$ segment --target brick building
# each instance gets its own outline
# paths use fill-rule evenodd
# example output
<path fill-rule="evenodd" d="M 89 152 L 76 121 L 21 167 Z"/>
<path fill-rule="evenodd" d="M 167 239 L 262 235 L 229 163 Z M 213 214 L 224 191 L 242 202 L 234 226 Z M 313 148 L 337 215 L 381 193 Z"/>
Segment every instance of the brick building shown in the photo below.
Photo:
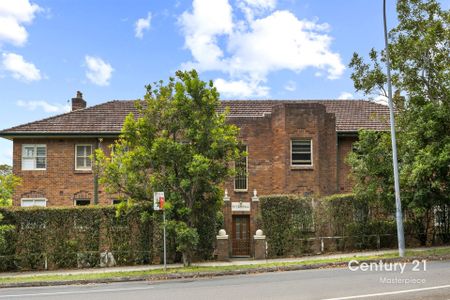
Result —
<path fill-rule="evenodd" d="M 226 185 L 227 194 L 224 199 L 225 230 L 231 232 L 233 256 L 251 254 L 250 236 L 256 232 L 254 217 L 258 208 L 258 195 L 287 193 L 325 195 L 349 191 L 351 187 L 348 177 L 349 169 L 344 160 L 357 136 L 358 129 L 382 130 L 387 128 L 389 112 L 387 107 L 364 100 L 251 100 L 221 101 L 223 108 L 230 107 L 229 121 L 241 128 L 240 136 L 247 148 L 248 157 L 236 163 L 242 171 Z M 0 137 L 13 140 L 13 173 L 22 178 L 23 182 L 14 195 L 14 206 L 66 206 L 96 204 L 113 204 L 114 198 L 104 192 L 92 170 L 91 154 L 98 146 L 109 152 L 109 146 L 119 134 L 125 117 L 131 112 L 137 113 L 134 101 L 112 101 L 88 108 L 80 92 L 72 101 L 72 112 L 0 131 Z"/>

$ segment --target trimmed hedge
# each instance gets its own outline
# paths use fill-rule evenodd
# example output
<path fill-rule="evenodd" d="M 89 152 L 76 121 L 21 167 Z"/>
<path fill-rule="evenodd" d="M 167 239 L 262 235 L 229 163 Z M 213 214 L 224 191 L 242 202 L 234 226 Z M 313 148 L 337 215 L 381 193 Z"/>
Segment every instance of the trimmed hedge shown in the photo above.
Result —
<path fill-rule="evenodd" d="M 264 196 L 260 197 L 261 209 L 261 215 L 259 221 L 267 237 L 269 257 L 297 256 L 320 251 L 322 241 L 325 251 L 345 251 L 357 249 L 374 249 L 380 247 L 394 247 L 396 242 L 395 233 L 396 233 L 395 222 L 392 218 L 387 216 L 376 206 L 356 200 L 353 194 L 337 194 L 317 200 L 296 195 L 280 195 Z"/>
<path fill-rule="evenodd" d="M 261 210 L 261 218 L 262 228 L 267 237 L 268 247 L 268 257 L 290 256 L 291 255 L 296 256 L 309 251 L 310 247 L 302 239 L 312 236 L 314 229 L 312 199 L 300 197 L 296 195 L 274 195 L 270 196 L 263 196 L 260 198 Z"/>
<path fill-rule="evenodd" d="M 148 263 L 159 260 L 161 248 L 159 229 L 159 215 L 151 216 L 152 208 L 147 205 L 134 205 L 116 216 L 116 208 L 111 206 L 105 207 L 38 208 L 1 208 L 0 212 L 4 217 L 2 224 L 8 224 L 14 227 L 6 232 L 6 245 L 0 249 L 0 270 L 13 270 L 50 269 L 99 266 L 100 260 L 100 253 L 106 251 L 112 252 L 118 265 L 128 265 Z M 144 212 L 152 217 L 142 218 Z"/>

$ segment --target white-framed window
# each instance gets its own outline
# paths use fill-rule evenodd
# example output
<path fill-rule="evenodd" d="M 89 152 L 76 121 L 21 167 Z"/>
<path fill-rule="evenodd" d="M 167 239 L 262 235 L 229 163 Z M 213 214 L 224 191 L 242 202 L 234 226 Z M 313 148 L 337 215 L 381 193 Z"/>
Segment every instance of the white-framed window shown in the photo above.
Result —
<path fill-rule="evenodd" d="M 297 167 L 298 166 L 300 167 L 305 166 L 311 166 L 313 165 L 312 154 L 312 140 L 310 139 L 294 139 L 296 140 L 291 140 L 291 166 Z"/>
<path fill-rule="evenodd" d="M 23 144 L 22 147 L 22 170 L 46 170 L 47 162 L 47 150 L 45 144 Z"/>
<path fill-rule="evenodd" d="M 90 144 L 77 144 L 75 147 L 75 169 L 78 170 L 92 170 L 92 162 L 91 158 L 92 152 L 92 145 Z"/>
<path fill-rule="evenodd" d="M 235 168 L 236 174 L 234 180 L 234 190 L 237 191 L 246 191 L 248 190 L 248 149 L 246 145 L 242 147 L 241 151 L 245 151 L 247 154 L 245 157 L 242 157 L 235 161 Z"/>
<path fill-rule="evenodd" d="M 43 198 L 22 198 L 21 201 L 21 206 L 24 207 L 31 207 L 35 206 L 46 207 L 47 199 Z"/>

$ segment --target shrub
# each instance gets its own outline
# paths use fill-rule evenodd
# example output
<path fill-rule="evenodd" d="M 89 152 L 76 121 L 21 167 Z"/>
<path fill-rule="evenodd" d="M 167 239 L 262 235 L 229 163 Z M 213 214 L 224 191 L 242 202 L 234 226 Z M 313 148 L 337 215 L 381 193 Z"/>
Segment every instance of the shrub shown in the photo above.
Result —
<path fill-rule="evenodd" d="M 261 217 L 262 227 L 267 237 L 268 247 L 268 255 L 271 257 L 297 255 L 309 251 L 309 247 L 302 239 L 311 236 L 313 229 L 313 216 L 312 199 L 302 197 L 295 195 L 273 195 L 271 196 L 264 196 L 260 198 L 261 210 Z"/>
<path fill-rule="evenodd" d="M 107 251 L 112 252 L 118 265 L 140 264 L 152 262 L 154 257 L 159 255 L 159 246 L 154 245 L 153 232 L 153 228 L 159 229 L 157 218 L 141 218 L 142 213 L 152 211 L 149 205 L 134 205 L 116 215 L 116 208 L 111 206 L 105 207 L 35 208 L 1 208 L 0 211 L 4 216 L 2 223 L 10 226 L 6 235 L 4 247 L 0 247 L 0 254 L 1 258 L 0 270 L 17 269 L 21 270 L 36 269 L 44 269 L 71 268 L 79 266 L 94 267 L 99 264 L 100 252 Z"/>

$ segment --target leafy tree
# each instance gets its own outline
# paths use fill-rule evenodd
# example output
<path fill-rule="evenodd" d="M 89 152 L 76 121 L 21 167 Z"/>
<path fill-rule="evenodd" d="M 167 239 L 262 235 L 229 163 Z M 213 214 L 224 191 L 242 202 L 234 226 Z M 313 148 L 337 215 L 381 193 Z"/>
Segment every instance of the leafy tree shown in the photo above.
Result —
<path fill-rule="evenodd" d="M 215 234 L 215 222 L 221 207 L 222 185 L 224 181 L 233 172 L 229 163 L 243 154 L 239 152 L 238 127 L 226 122 L 226 113 L 219 112 L 220 105 L 218 92 L 211 82 L 207 83 L 200 80 L 196 70 L 186 72 L 178 71 L 175 78 L 171 78 L 166 86 L 162 81 L 147 86 L 147 92 L 142 103 L 137 103 L 138 115 L 131 114 L 126 118 L 120 138 L 115 144 L 111 157 L 107 157 L 101 150 L 96 155 L 101 177 L 100 181 L 107 189 L 109 193 L 115 193 L 132 202 L 139 201 L 153 201 L 153 191 L 164 191 L 166 196 L 166 209 L 169 222 L 169 231 L 176 242 L 176 249 L 182 253 L 185 265 L 190 265 L 192 253 L 196 252 L 206 258 L 210 257 Z"/>
<path fill-rule="evenodd" d="M 397 7 L 399 24 L 389 32 L 389 46 L 393 79 L 393 85 L 395 89 L 394 102 L 397 112 L 399 156 L 402 197 L 406 210 L 413 215 L 417 230 L 423 232 L 422 242 L 427 242 L 428 233 L 432 224 L 433 212 L 437 207 L 445 208 L 447 212 L 450 205 L 450 125 L 450 60 L 450 12 L 442 9 L 436 0 L 398 0 Z M 358 197 L 382 198 L 387 203 L 393 203 L 392 176 L 388 133 L 362 133 L 356 147 L 357 152 L 350 155 L 349 161 L 352 167 L 352 174 L 356 182 L 355 191 Z M 355 53 L 350 64 L 354 71 L 352 77 L 356 89 L 369 96 L 386 95 L 386 76 L 382 67 L 385 60 L 385 52 L 372 49 L 367 63 L 360 55 Z M 443 233 L 443 238 L 450 241 L 450 233 L 447 214 L 447 226 Z M 369 188 L 363 189 L 364 183 Z"/>
<path fill-rule="evenodd" d="M 12 174 L 12 168 L 8 165 L 0 165 L 0 206 L 12 206 L 12 198 L 14 191 L 17 186 L 21 184 L 21 179 L 17 177 Z M 12 227 L 8 225 L 0 225 L 0 251 L 4 246 L 5 241 L 4 236 L 5 232 L 12 229 Z M 0 223 L 3 218 L 3 214 L 0 214 Z"/>
<path fill-rule="evenodd" d="M 1 165 L 0 166 L 0 176 L 4 176 L 7 175 L 12 174 L 12 167 L 8 165 L 4 164 L 3 164 Z"/>
<path fill-rule="evenodd" d="M 12 203 L 12 198 L 14 191 L 17 186 L 21 184 L 21 179 L 18 177 L 12 174 L 12 168 L 8 165 L 0 165 L 0 206 L 10 206 Z"/>

